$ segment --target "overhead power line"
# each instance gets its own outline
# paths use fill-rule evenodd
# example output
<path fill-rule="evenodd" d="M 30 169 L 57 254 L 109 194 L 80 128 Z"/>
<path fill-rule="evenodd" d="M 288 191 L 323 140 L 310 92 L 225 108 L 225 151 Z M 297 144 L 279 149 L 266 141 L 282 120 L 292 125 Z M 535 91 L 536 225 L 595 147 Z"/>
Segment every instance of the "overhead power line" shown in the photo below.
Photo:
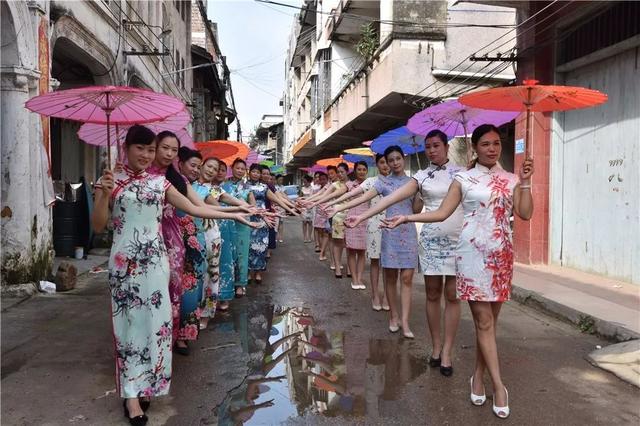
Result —
<path fill-rule="evenodd" d="M 530 21 L 560 0 L 554 0 L 554 1 L 518 25 L 513 29 L 478 49 L 462 60 L 445 74 L 442 78 L 452 77 L 449 80 L 441 84 L 447 84 L 454 79 L 457 72 L 464 72 L 468 70 L 473 66 L 473 62 L 467 66 L 464 70 L 458 71 L 458 68 L 471 58 L 476 56 L 492 45 L 515 31 L 520 27 Z M 439 83 L 434 80 L 434 81 L 409 98 L 409 102 L 418 102 L 430 96 L 435 90 L 424 96 L 418 96 L 424 92 Z M 518 35 L 497 46 L 490 49 L 487 53 L 494 51 L 514 40 Z M 564 4 L 557 10 L 548 16 L 544 18 L 542 22 L 572 3 L 570 0 Z M 536 25 L 533 25 L 520 33 L 521 35 L 531 30 Z"/>

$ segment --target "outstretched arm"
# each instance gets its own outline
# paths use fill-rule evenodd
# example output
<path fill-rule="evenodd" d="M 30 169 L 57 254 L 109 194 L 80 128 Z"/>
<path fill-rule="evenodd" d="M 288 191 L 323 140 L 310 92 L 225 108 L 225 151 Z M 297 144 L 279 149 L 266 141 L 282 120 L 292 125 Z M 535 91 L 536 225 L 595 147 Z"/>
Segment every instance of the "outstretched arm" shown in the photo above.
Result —
<path fill-rule="evenodd" d="M 437 210 L 433 211 L 416 214 L 394 216 L 394 217 L 383 220 L 383 226 L 389 228 L 394 228 L 402 223 L 413 222 L 424 222 L 428 223 L 435 222 L 441 222 L 447 219 L 455 210 L 461 201 L 462 197 L 462 189 L 461 184 L 457 181 L 453 181 L 450 186 L 446 196 Z"/>
<path fill-rule="evenodd" d="M 344 186 L 338 189 L 333 185 L 331 185 L 331 189 L 324 195 L 318 199 L 313 202 L 313 205 L 316 205 L 321 204 L 336 197 L 340 196 L 346 192 L 346 186 Z"/>
<path fill-rule="evenodd" d="M 328 208 L 338 203 L 340 203 L 349 200 L 362 194 L 365 192 L 364 189 L 359 186 L 349 191 L 337 198 L 325 204 L 326 208 Z"/>
<path fill-rule="evenodd" d="M 378 201 L 375 206 L 371 206 L 367 211 L 356 217 L 349 218 L 346 223 L 351 226 L 356 226 L 371 217 L 385 210 L 392 205 L 410 197 L 415 195 L 419 189 L 417 181 L 414 179 L 409 179 L 411 180 L 395 191 Z"/>
<path fill-rule="evenodd" d="M 214 209 L 207 205 L 199 206 L 193 204 L 184 196 L 171 185 L 166 192 L 166 198 L 168 202 L 177 208 L 192 216 L 208 219 L 228 219 L 235 220 L 250 226 L 255 226 L 246 219 L 244 215 L 235 213 L 231 213 L 221 212 Z"/>
<path fill-rule="evenodd" d="M 294 210 L 287 205 L 286 203 L 282 202 L 279 197 L 270 190 L 267 190 L 266 197 L 272 202 L 277 204 L 290 213 L 295 216 L 299 216 L 299 213 Z"/>
<path fill-rule="evenodd" d="M 234 197 L 227 193 L 222 193 L 219 199 L 219 200 L 224 203 L 233 206 L 242 206 L 249 207 L 249 204 L 243 200 Z"/>
<path fill-rule="evenodd" d="M 331 217 L 337 213 L 357 206 L 361 204 L 369 201 L 377 196 L 378 194 L 377 190 L 374 187 L 360 196 L 344 204 L 332 208 L 327 211 L 327 214 Z"/>

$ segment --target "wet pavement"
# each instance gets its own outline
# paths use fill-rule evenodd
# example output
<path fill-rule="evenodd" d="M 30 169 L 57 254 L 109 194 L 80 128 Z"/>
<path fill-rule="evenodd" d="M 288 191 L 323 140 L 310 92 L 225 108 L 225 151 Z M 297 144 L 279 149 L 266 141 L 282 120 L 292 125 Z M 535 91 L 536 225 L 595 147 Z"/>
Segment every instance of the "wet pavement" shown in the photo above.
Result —
<path fill-rule="evenodd" d="M 416 339 L 412 341 L 388 332 L 386 313 L 371 310 L 368 291 L 351 291 L 348 279 L 335 280 L 327 264 L 316 261 L 312 245 L 301 242 L 298 222 L 287 219 L 287 242 L 277 249 L 261 286 L 249 288 L 249 296 L 235 301 L 228 312 L 218 316 L 192 345 L 190 357 L 175 356 L 171 395 L 154 402 L 149 413 L 151 425 L 245 424 L 250 425 L 293 424 L 506 424 L 529 425 L 640 424 L 640 390 L 589 364 L 584 358 L 598 345 L 606 346 L 608 342 L 580 333 L 577 329 L 513 302 L 504 305 L 497 334 L 504 380 L 509 390 L 512 414 L 506 422 L 496 419 L 491 412 L 490 397 L 484 407 L 473 407 L 468 400 L 468 377 L 472 371 L 475 348 L 473 325 L 465 305 L 453 357 L 454 373 L 449 379 L 427 366 L 429 347 L 424 313 L 425 295 L 421 277 L 415 277 L 411 322 Z M 108 425 L 125 424 L 114 386 L 106 274 L 83 276 L 78 289 L 66 294 L 37 297 L 4 311 L 2 317 L 2 424 L 31 425 L 91 424 Z"/>

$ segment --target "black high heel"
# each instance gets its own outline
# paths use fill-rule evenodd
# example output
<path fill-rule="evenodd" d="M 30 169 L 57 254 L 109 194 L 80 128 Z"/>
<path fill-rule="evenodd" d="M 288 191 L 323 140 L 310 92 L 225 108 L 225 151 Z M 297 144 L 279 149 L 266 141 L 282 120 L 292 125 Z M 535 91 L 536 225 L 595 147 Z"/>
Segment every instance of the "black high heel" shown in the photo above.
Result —
<path fill-rule="evenodd" d="M 151 403 L 151 401 L 150 400 L 142 399 L 139 398 L 139 403 L 143 411 L 146 413 L 150 407 Z"/>
<path fill-rule="evenodd" d="M 440 357 L 436 358 L 430 357 L 429 362 L 429 366 L 433 368 L 440 367 L 441 365 L 441 359 Z"/>
<path fill-rule="evenodd" d="M 441 364 L 440 368 L 440 372 L 443 376 L 448 377 L 450 377 L 453 373 L 453 367 L 451 366 L 442 366 Z"/>
<path fill-rule="evenodd" d="M 129 412 L 128 408 L 126 404 L 126 399 L 123 399 L 123 404 L 124 416 L 128 419 L 131 426 L 144 426 L 148 423 L 148 418 L 145 414 L 137 416 L 132 418 L 129 416 Z"/>

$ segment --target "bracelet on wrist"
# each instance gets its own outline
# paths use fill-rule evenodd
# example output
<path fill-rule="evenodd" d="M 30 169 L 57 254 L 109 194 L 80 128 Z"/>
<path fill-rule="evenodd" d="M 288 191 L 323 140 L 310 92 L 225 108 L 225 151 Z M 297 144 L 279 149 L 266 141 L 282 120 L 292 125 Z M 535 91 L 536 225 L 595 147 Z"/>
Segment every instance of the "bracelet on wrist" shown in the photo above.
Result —
<path fill-rule="evenodd" d="M 531 189 L 531 185 L 530 184 L 528 185 L 520 185 L 520 187 L 518 188 L 523 189 Z"/>

